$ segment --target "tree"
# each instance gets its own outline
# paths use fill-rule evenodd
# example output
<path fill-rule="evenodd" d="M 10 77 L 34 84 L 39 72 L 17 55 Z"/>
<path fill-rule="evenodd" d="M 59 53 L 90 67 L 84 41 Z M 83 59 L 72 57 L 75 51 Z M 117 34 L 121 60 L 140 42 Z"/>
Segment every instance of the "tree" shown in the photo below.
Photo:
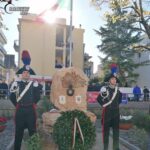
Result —
<path fill-rule="evenodd" d="M 130 17 L 130 16 L 134 17 L 135 21 L 133 28 L 137 30 L 138 31 L 142 32 L 144 35 L 145 33 L 150 40 L 150 10 L 146 10 L 147 7 L 150 6 L 150 0 L 117 0 L 120 6 L 123 10 L 128 12 L 127 16 L 125 17 Z M 115 7 L 115 2 L 116 0 L 91 0 L 92 4 L 100 9 L 103 5 L 105 3 L 109 4 L 111 7 Z M 135 45 L 135 48 L 138 50 L 136 51 L 141 51 L 146 50 L 150 51 L 150 45 L 145 44 L 141 44 L 139 45 Z M 117 20 L 121 18 L 117 17 L 113 19 L 115 19 Z"/>
<path fill-rule="evenodd" d="M 127 9 L 131 8 L 132 10 L 130 11 L 132 15 L 136 18 L 138 23 L 139 23 L 139 27 L 137 27 L 137 30 L 143 31 L 143 32 L 147 34 L 147 35 L 150 40 L 150 21 L 149 23 L 150 17 L 150 11 L 148 11 L 144 10 L 144 6 L 143 5 L 147 3 L 147 4 L 149 3 L 150 5 L 150 1 L 148 0 L 135 0 L 131 2 L 133 3 L 123 8 L 126 9 Z"/>
<path fill-rule="evenodd" d="M 93 77 L 95 78 L 91 78 L 89 81 L 89 85 L 96 84 L 100 84 L 98 83 L 102 82 L 102 79 L 98 77 Z"/>
<path fill-rule="evenodd" d="M 84 53 L 84 71 L 86 75 L 90 78 L 93 73 L 93 62 L 89 60 L 93 57 L 88 55 L 90 54 Z"/>
<path fill-rule="evenodd" d="M 142 40 L 141 36 L 141 32 L 137 32 L 137 31 L 133 26 L 135 22 L 135 18 L 131 16 L 126 17 L 128 14 L 128 12 L 123 10 L 120 6 L 117 0 L 113 2 L 113 6 L 111 7 L 112 13 L 107 13 L 106 16 L 106 23 L 105 27 L 101 27 L 99 30 L 95 30 L 98 35 L 101 36 L 102 44 L 98 45 L 99 50 L 105 54 L 105 58 L 100 58 L 105 70 L 107 70 L 110 65 L 110 64 L 115 62 L 119 67 L 120 79 L 124 85 L 126 81 L 127 77 L 126 78 L 126 73 L 128 73 L 128 79 L 130 83 L 134 82 L 136 81 L 136 77 L 138 77 L 138 74 L 134 73 L 134 70 L 139 67 L 139 66 L 148 64 L 148 62 L 147 61 L 140 63 L 142 62 L 137 62 L 133 61 L 133 56 L 137 53 L 134 45 L 138 43 Z M 114 19 L 116 18 L 121 18 L 119 19 Z"/>

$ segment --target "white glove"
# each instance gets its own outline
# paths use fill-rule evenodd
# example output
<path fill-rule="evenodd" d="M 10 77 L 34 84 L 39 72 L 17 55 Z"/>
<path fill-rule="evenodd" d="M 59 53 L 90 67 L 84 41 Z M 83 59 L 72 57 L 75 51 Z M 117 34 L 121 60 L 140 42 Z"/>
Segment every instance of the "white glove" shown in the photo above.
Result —
<path fill-rule="evenodd" d="M 104 93 L 108 91 L 107 90 L 105 86 L 104 86 L 100 89 L 100 93 Z"/>
<path fill-rule="evenodd" d="M 38 82 L 36 80 L 33 84 L 34 87 L 38 87 Z"/>
<path fill-rule="evenodd" d="M 11 86 L 10 88 L 10 92 L 16 92 L 16 91 L 18 88 L 18 83 L 15 81 L 14 81 Z"/>
<path fill-rule="evenodd" d="M 106 87 L 104 86 L 102 87 L 101 87 L 100 91 L 100 95 L 104 98 L 108 97 L 109 93 Z"/>

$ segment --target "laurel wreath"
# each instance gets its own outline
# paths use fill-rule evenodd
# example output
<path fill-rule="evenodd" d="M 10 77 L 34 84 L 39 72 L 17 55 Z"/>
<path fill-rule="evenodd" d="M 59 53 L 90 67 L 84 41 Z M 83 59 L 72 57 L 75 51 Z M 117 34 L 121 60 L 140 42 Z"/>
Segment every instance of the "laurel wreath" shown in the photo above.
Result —
<path fill-rule="evenodd" d="M 91 121 L 90 122 L 90 118 L 86 116 L 86 114 L 82 111 L 76 110 L 72 110 L 74 111 L 70 111 L 62 112 L 62 114 L 57 120 L 53 127 L 53 137 L 56 144 L 58 145 L 59 149 L 60 150 L 86 150 L 91 149 L 94 144 L 96 139 L 96 135 L 95 128 Z M 77 118 L 79 122 L 84 138 L 84 142 L 83 142 L 81 137 L 80 132 L 78 129 L 76 130 L 75 139 L 75 144 L 73 148 L 72 149 L 73 141 L 73 137 L 74 119 Z"/>

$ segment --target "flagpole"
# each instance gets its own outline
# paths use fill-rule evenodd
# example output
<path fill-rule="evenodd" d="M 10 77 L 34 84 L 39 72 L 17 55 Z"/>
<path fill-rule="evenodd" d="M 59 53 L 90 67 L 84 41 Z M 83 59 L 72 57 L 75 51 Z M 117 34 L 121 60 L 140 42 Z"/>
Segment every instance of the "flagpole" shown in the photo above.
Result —
<path fill-rule="evenodd" d="M 71 68 L 72 64 L 72 21 L 73 7 L 73 0 L 71 0 L 70 5 L 70 50 L 69 48 L 70 56 L 70 63 L 69 65 Z"/>

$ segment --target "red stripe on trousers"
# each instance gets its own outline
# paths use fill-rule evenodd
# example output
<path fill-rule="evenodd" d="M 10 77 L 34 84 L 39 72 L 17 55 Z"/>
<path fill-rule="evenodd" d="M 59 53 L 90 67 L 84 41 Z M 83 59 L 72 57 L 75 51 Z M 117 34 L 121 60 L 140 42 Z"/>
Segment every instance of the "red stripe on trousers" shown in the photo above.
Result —
<path fill-rule="evenodd" d="M 102 109 L 102 140 L 104 144 L 104 121 L 106 108 L 104 106 Z"/>

